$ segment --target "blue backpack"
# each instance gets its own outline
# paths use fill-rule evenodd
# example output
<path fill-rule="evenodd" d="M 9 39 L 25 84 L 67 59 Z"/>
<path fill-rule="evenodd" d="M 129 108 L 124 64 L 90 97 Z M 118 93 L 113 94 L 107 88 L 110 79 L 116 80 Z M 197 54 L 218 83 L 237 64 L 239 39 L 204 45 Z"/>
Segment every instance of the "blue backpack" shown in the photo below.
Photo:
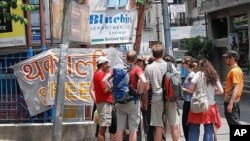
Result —
<path fill-rule="evenodd" d="M 122 103 L 128 103 L 126 102 L 130 101 L 135 98 L 136 94 L 136 92 L 134 88 L 130 85 L 130 74 L 131 67 L 125 64 L 117 64 L 113 69 L 113 83 L 112 90 L 114 97 L 115 102 Z"/>

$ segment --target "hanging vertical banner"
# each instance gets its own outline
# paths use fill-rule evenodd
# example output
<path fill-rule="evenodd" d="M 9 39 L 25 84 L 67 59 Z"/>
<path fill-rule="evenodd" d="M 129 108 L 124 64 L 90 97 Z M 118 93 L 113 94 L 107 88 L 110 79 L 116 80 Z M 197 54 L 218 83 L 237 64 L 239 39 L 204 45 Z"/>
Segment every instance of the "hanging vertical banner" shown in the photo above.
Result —
<path fill-rule="evenodd" d="M 78 2 L 72 1 L 71 3 L 70 18 L 70 22 L 71 28 L 69 38 L 70 41 L 81 42 L 89 43 L 90 38 L 89 31 L 89 25 L 88 21 L 89 17 L 89 8 L 87 5 L 83 5 L 76 3 Z"/>
<path fill-rule="evenodd" d="M 21 90 L 22 90 L 25 101 L 28 107 L 29 112 L 31 116 L 38 114 L 51 108 L 51 105 L 54 105 L 56 92 L 58 71 L 59 61 L 58 63 L 60 50 L 58 49 L 51 49 L 46 51 L 14 65 L 14 72 L 16 76 Z M 66 74 L 60 74 L 66 76 L 65 89 L 64 90 L 65 95 L 64 104 L 67 105 L 92 105 L 93 103 L 92 99 L 89 93 L 90 82 L 91 82 L 94 73 L 97 69 L 96 61 L 98 57 L 103 56 L 107 56 L 111 60 L 110 65 L 112 67 L 118 63 L 122 63 L 122 58 L 117 50 L 113 48 L 105 49 L 93 49 L 73 48 L 68 49 L 68 55 L 66 59 L 67 67 Z"/>
<path fill-rule="evenodd" d="M 91 43 L 92 45 L 97 44 L 109 44 L 126 43 L 130 43 L 134 42 L 137 20 L 137 10 L 135 9 L 136 5 L 136 0 L 97 0 L 93 1 L 90 1 L 89 6 L 90 4 L 90 13 L 89 17 L 90 31 L 90 37 Z"/>
<path fill-rule="evenodd" d="M 69 37 L 69 41 L 87 43 L 89 43 L 90 39 L 89 38 L 89 25 L 88 20 L 89 12 L 89 6 L 87 5 L 77 3 L 75 0 L 71 0 L 70 3 L 68 10 L 65 14 L 69 14 L 69 18 L 70 32 L 68 36 Z M 63 22 L 63 13 L 64 1 L 62 0 L 53 0 L 53 37 L 57 39 L 61 39 L 62 28 Z"/>
<path fill-rule="evenodd" d="M 62 28 L 63 12 L 64 0 L 53 0 L 52 8 L 53 14 L 53 37 L 57 39 L 61 39 Z"/>
<path fill-rule="evenodd" d="M 0 47 L 8 47 L 13 46 L 26 45 L 26 41 L 25 30 L 24 25 L 23 25 L 19 22 L 11 21 L 7 20 L 3 17 L 0 17 Z M 23 12 L 21 9 L 22 0 L 18 0 L 17 3 L 17 8 L 15 9 L 4 9 L 0 8 L 0 12 L 7 12 L 16 14 L 23 17 Z"/>

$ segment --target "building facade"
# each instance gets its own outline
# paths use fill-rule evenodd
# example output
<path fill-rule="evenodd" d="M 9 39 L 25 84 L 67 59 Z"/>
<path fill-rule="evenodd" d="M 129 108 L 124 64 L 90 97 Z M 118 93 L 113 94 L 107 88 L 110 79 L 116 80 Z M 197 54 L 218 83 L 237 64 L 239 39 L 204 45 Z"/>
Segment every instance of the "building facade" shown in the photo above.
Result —
<path fill-rule="evenodd" d="M 250 18 L 250 10 L 249 8 L 250 4 L 250 0 L 199 0 L 198 11 L 201 14 L 207 14 L 207 34 L 209 38 L 213 39 L 215 43 L 214 46 L 216 51 L 215 66 L 218 71 L 221 72 L 221 78 L 225 78 L 226 73 L 228 70 L 224 62 L 224 58 L 222 56 L 226 51 L 232 49 L 238 51 L 240 55 L 240 59 L 238 63 L 241 68 L 242 68 L 244 72 L 249 73 L 249 60 L 250 56 L 249 49 L 250 48 L 249 43 L 249 38 L 250 28 L 249 24 Z"/>

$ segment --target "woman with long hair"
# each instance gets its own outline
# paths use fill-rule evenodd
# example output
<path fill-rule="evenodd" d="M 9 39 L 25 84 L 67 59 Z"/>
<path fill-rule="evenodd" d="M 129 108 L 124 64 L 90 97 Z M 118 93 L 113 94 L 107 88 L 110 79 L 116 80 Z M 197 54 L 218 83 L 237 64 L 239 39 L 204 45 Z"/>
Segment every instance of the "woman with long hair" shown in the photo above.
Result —
<path fill-rule="evenodd" d="M 197 141 L 199 140 L 200 128 L 200 124 L 204 124 L 204 136 L 203 141 L 214 141 L 214 138 L 215 132 L 214 128 L 218 129 L 221 125 L 221 121 L 219 111 L 214 99 L 215 94 L 223 94 L 223 89 L 220 82 L 218 74 L 212 65 L 207 59 L 204 59 L 199 62 L 200 71 L 197 72 L 191 81 L 191 86 L 190 84 L 189 90 L 193 91 L 198 87 L 202 87 L 206 93 L 209 106 L 208 110 L 206 112 L 198 113 L 194 113 L 190 110 L 188 117 L 189 129 L 189 141 Z"/>
<path fill-rule="evenodd" d="M 188 114 L 190 110 L 190 103 L 193 92 L 188 89 L 191 83 L 192 78 L 195 76 L 195 72 L 193 71 L 194 65 L 195 67 L 194 60 L 191 56 L 184 56 L 182 60 L 182 67 L 186 69 L 187 73 L 187 75 L 184 80 L 183 85 L 183 92 L 184 100 L 183 107 L 182 122 L 182 126 L 184 134 L 186 141 L 188 141 L 189 126 L 187 120 L 188 122 Z"/>

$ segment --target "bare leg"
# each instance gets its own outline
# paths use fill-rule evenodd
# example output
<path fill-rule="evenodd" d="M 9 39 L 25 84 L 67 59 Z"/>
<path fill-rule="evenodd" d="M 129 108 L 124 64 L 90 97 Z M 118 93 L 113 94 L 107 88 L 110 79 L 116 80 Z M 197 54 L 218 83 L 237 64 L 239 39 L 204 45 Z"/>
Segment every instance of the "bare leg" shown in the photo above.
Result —
<path fill-rule="evenodd" d="M 116 134 L 116 141 L 123 141 L 123 131 L 117 131 Z"/>
<path fill-rule="evenodd" d="M 105 141 L 105 137 L 106 127 L 99 127 L 98 140 L 99 141 Z"/>
<path fill-rule="evenodd" d="M 163 127 L 155 126 L 154 140 L 155 141 L 162 141 L 162 139 Z"/>
<path fill-rule="evenodd" d="M 110 141 L 116 141 L 116 134 L 110 133 Z"/>
<path fill-rule="evenodd" d="M 179 125 L 180 124 L 175 124 L 177 125 L 172 125 L 170 126 L 171 130 L 171 134 L 172 138 L 173 141 L 179 141 L 180 136 Z"/>
<path fill-rule="evenodd" d="M 137 139 L 137 132 L 135 131 L 130 131 L 129 134 L 129 141 L 136 141 Z"/>

